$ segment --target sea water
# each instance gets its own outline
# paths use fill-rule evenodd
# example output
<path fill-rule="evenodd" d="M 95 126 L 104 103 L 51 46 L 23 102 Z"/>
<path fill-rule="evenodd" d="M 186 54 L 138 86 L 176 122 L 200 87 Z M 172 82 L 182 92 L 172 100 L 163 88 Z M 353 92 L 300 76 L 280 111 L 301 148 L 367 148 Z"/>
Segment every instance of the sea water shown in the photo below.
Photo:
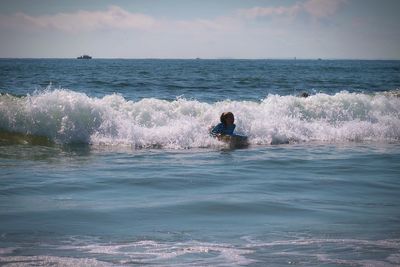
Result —
<path fill-rule="evenodd" d="M 0 67 L 0 266 L 321 266 L 400 266 L 400 61 L 313 60 L 134 60 L 2 59 Z M 234 112 L 237 133 L 248 136 L 250 145 L 242 149 L 235 149 L 209 136 L 209 128 L 219 122 L 219 115 L 226 110 Z M 303 92 L 308 92 L 309 97 L 298 97 Z"/>

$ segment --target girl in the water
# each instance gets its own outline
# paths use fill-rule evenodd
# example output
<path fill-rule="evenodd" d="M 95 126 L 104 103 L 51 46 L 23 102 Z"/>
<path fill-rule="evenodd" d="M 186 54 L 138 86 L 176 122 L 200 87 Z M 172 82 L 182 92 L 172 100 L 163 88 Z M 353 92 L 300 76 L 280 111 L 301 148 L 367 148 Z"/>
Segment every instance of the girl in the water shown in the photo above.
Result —
<path fill-rule="evenodd" d="M 225 112 L 221 114 L 220 119 L 221 122 L 217 125 L 211 130 L 211 134 L 215 136 L 226 135 L 233 135 L 236 125 L 234 123 L 234 116 L 232 112 Z"/>

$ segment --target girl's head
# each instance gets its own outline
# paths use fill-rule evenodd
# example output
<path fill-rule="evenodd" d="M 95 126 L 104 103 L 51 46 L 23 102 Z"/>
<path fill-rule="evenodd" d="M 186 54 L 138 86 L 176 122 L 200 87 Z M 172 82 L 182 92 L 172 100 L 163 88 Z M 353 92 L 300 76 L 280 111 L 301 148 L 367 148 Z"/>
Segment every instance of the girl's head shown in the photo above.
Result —
<path fill-rule="evenodd" d="M 225 125 L 232 125 L 234 122 L 234 116 L 232 112 L 225 112 L 221 114 L 220 119 L 221 123 L 223 123 Z"/>

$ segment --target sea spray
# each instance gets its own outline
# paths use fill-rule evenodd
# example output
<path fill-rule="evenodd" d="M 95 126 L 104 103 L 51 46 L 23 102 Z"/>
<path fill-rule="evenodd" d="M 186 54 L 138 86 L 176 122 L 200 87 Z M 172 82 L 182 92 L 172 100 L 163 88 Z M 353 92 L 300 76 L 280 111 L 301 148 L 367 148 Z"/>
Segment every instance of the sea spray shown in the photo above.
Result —
<path fill-rule="evenodd" d="M 331 142 L 365 141 L 396 142 L 400 140 L 400 98 L 385 93 L 372 95 L 357 93 L 341 92 L 334 95 L 318 94 L 305 98 L 290 96 L 269 95 L 260 101 L 225 101 L 208 103 L 180 98 L 170 101 L 153 98 L 146 98 L 139 101 L 130 101 L 117 94 L 107 95 L 101 98 L 90 97 L 85 94 L 63 89 L 40 92 L 23 97 L 0 95 L 0 130 L 7 132 L 44 136 L 57 143 L 72 143 L 77 142 L 98 145 L 127 145 L 137 148 L 156 147 L 180 149 L 184 148 L 220 146 L 218 141 L 209 136 L 208 129 L 219 122 L 219 115 L 224 111 L 232 111 L 235 115 L 238 133 L 247 135 L 251 144 L 275 144 L 293 142 L 324 141 Z"/>

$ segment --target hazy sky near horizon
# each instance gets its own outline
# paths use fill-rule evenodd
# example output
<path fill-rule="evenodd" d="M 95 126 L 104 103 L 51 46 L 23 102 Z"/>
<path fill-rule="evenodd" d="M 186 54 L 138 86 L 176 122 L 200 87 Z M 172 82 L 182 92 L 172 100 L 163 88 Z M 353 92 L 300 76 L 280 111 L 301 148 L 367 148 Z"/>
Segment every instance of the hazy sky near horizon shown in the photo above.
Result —
<path fill-rule="evenodd" d="M 45 0 L 0 0 L 0 57 L 38 57 L 73 58 L 82 54 L 89 54 L 97 58 L 197 58 L 321 58 L 400 59 L 400 0 L 231 0 L 149 0 L 145 1 L 127 0 L 106 1 L 102 0 L 71 0 L 67 1 Z"/>

